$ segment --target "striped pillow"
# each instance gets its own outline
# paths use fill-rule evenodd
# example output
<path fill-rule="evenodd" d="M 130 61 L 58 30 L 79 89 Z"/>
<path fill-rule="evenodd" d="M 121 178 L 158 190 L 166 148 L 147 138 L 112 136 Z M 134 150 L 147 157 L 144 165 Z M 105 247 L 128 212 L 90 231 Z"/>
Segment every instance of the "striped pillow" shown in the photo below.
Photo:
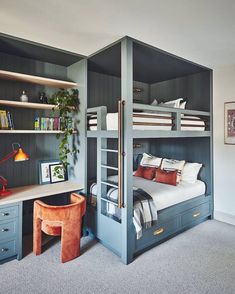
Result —
<path fill-rule="evenodd" d="M 177 170 L 177 182 L 178 184 L 181 180 L 181 176 L 183 168 L 185 164 L 185 160 L 181 160 L 167 159 L 165 158 L 162 160 L 161 169 L 168 171 L 172 171 Z"/>
<path fill-rule="evenodd" d="M 156 157 L 150 154 L 144 153 L 143 152 L 143 156 L 141 160 L 140 165 L 146 167 L 153 167 L 157 168 L 161 166 L 161 164 L 162 158 Z"/>

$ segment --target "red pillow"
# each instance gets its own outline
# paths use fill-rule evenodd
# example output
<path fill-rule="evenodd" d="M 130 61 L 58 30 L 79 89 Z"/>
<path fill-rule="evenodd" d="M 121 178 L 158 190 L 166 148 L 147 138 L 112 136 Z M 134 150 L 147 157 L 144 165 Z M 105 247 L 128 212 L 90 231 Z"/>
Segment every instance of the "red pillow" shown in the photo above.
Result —
<path fill-rule="evenodd" d="M 161 183 L 172 185 L 176 186 L 177 182 L 177 170 L 173 171 L 162 170 L 160 169 L 156 169 L 155 177 L 155 181 Z"/>
<path fill-rule="evenodd" d="M 154 167 L 144 167 L 140 165 L 139 165 L 137 170 L 134 175 L 134 176 L 139 177 L 141 177 L 149 180 L 153 180 L 153 179 L 155 175 L 156 168 Z"/>

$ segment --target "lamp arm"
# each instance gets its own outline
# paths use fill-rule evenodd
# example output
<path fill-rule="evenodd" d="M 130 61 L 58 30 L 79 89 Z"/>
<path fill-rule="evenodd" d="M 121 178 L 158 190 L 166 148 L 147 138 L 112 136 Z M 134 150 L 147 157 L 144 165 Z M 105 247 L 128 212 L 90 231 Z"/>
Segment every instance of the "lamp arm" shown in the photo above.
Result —
<path fill-rule="evenodd" d="M 17 155 L 15 154 L 19 151 L 17 150 L 13 150 L 12 152 L 4 157 L 0 160 L 0 164 L 1 164 L 11 158 L 15 156 L 13 155 Z"/>

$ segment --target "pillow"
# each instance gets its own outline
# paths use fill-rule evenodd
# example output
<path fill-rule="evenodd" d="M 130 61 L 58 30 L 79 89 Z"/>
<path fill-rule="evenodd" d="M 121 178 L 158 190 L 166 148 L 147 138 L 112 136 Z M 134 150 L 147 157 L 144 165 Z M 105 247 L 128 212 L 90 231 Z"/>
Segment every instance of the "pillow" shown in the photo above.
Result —
<path fill-rule="evenodd" d="M 161 104 L 159 105 L 164 106 L 175 108 L 179 108 L 180 107 L 180 103 L 183 99 L 184 98 L 179 98 L 177 99 L 161 103 Z"/>
<path fill-rule="evenodd" d="M 141 177 L 149 180 L 153 180 L 153 179 L 155 175 L 156 168 L 154 167 L 144 167 L 140 165 L 139 165 L 137 170 L 134 175 L 134 176 L 139 177 Z"/>
<path fill-rule="evenodd" d="M 181 103 L 180 104 L 179 108 L 181 109 L 185 109 L 187 101 L 185 101 Z"/>
<path fill-rule="evenodd" d="M 158 104 L 158 102 L 155 98 L 151 104 L 153 106 L 157 106 Z"/>
<path fill-rule="evenodd" d="M 199 172 L 202 166 L 202 164 L 196 163 L 189 163 L 187 162 L 184 167 L 182 171 L 181 180 L 190 183 L 195 183 L 197 180 Z"/>
<path fill-rule="evenodd" d="M 176 186 L 177 182 L 177 170 L 173 171 L 170 171 L 162 170 L 159 168 L 160 169 L 156 169 L 155 177 L 155 181 L 161 183 L 172 185 Z"/>
<path fill-rule="evenodd" d="M 164 158 L 162 161 L 161 169 L 171 171 L 177 170 L 177 183 L 179 183 L 181 179 L 181 176 L 182 170 L 185 164 L 185 160 L 180 160 L 182 161 L 172 159 L 168 159 Z"/>
<path fill-rule="evenodd" d="M 162 159 L 163 158 L 156 157 L 150 154 L 144 153 L 143 152 L 143 156 L 140 163 L 141 166 L 146 166 L 153 167 L 157 168 L 160 167 Z"/>

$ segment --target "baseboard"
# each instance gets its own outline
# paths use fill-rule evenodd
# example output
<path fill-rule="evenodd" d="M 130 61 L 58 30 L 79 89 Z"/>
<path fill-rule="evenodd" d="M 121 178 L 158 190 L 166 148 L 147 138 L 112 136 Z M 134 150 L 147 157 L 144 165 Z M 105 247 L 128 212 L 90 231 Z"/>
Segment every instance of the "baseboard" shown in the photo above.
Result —
<path fill-rule="evenodd" d="M 214 218 L 219 221 L 220 221 L 234 225 L 235 225 L 235 215 L 228 214 L 220 211 L 214 211 Z"/>

